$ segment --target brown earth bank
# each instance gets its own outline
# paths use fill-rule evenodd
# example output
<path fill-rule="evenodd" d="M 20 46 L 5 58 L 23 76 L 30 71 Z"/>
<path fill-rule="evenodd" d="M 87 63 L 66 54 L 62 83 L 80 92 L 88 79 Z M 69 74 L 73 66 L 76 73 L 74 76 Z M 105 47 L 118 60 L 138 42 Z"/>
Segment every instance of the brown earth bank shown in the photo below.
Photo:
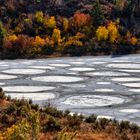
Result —
<path fill-rule="evenodd" d="M 70 116 L 70 112 L 67 110 L 63 112 L 58 110 L 54 107 L 50 106 L 49 102 L 45 107 L 41 108 L 37 105 L 33 104 L 31 100 L 27 100 L 23 99 L 19 100 L 15 99 L 11 99 L 10 96 L 6 96 L 1 88 L 0 97 L 0 140 L 37 140 L 105 140 L 140 140 L 140 127 L 127 121 L 123 121 L 119 122 L 116 120 L 109 120 L 104 118 L 100 119 L 97 119 L 96 115 L 86 116 L 75 114 Z"/>

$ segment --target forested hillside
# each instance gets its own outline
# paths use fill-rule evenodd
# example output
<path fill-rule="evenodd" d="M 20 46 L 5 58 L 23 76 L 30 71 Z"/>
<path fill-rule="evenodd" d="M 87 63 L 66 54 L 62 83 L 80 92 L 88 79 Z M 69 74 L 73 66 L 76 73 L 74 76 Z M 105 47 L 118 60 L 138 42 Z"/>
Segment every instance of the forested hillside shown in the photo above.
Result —
<path fill-rule="evenodd" d="M 1 58 L 25 58 L 42 57 L 70 55 L 72 56 L 91 55 L 118 54 L 125 54 L 139 52 L 140 48 L 139 46 L 140 28 L 140 0 L 0 0 L 0 54 Z"/>

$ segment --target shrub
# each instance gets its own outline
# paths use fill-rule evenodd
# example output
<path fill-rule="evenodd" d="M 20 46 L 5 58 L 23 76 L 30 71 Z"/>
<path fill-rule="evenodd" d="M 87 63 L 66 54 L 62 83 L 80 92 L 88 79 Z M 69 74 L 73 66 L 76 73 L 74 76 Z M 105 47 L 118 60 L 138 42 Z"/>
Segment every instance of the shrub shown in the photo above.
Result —
<path fill-rule="evenodd" d="M 54 140 L 74 140 L 77 133 L 78 132 L 70 133 L 66 132 L 66 130 L 64 128 L 57 136 Z"/>
<path fill-rule="evenodd" d="M 44 112 L 45 110 L 45 113 L 51 116 L 61 118 L 63 116 L 63 112 L 56 109 L 57 108 L 51 107 L 49 104 L 47 107 L 46 105 Z"/>
<path fill-rule="evenodd" d="M 108 125 L 111 120 L 104 118 L 100 118 L 99 121 L 100 127 L 103 129 L 105 129 L 107 125 Z"/>
<path fill-rule="evenodd" d="M 43 128 L 44 132 L 49 132 L 50 130 L 50 132 L 54 131 L 58 131 L 61 130 L 61 126 L 55 118 L 51 116 L 48 116 L 46 123 L 45 123 Z"/>
<path fill-rule="evenodd" d="M 20 107 L 17 109 L 16 115 L 19 116 L 26 117 L 28 112 L 29 112 L 29 110 L 28 106 L 24 105 Z"/>
<path fill-rule="evenodd" d="M 132 133 L 136 133 L 140 132 L 140 127 L 135 124 L 132 123 L 130 126 L 131 131 Z"/>
<path fill-rule="evenodd" d="M 7 114 L 11 114 L 15 112 L 16 112 L 17 108 L 17 106 L 13 103 L 14 104 L 10 104 L 7 109 L 6 112 Z"/>
<path fill-rule="evenodd" d="M 4 92 L 2 88 L 0 88 L 0 100 L 6 99 L 5 93 Z"/>
<path fill-rule="evenodd" d="M 31 130 L 31 136 L 33 140 L 38 140 L 38 136 L 40 131 L 40 125 L 39 116 L 39 112 L 38 112 L 31 110 L 28 115 L 28 119 L 30 124 Z"/>
<path fill-rule="evenodd" d="M 0 122 L 4 124 L 5 122 L 5 124 L 9 124 L 9 115 L 8 115 L 5 113 L 3 113 L 0 117 Z"/>
<path fill-rule="evenodd" d="M 7 97 L 7 101 L 11 101 L 11 96 L 9 94 Z"/>
<path fill-rule="evenodd" d="M 96 117 L 93 113 L 93 115 L 91 115 L 87 117 L 86 116 L 85 122 L 90 123 L 94 123 L 96 121 L 97 117 L 97 115 Z"/>
<path fill-rule="evenodd" d="M 19 100 L 17 99 L 13 100 L 15 105 L 18 107 L 21 107 L 25 105 L 26 106 L 29 108 L 30 108 L 29 101 L 23 98 Z"/>
<path fill-rule="evenodd" d="M 79 129 L 80 127 L 80 125 L 83 119 L 83 116 L 79 116 L 76 114 L 75 113 L 72 117 L 71 115 L 67 116 L 67 118 L 69 127 L 73 129 Z"/>
<path fill-rule="evenodd" d="M 121 121 L 119 127 L 120 132 L 124 132 L 122 131 L 126 130 L 130 128 L 130 124 L 129 121 Z"/>
<path fill-rule="evenodd" d="M 39 109 L 39 105 L 37 104 L 33 104 L 29 103 L 31 104 L 31 109 L 35 110 L 36 111 L 40 110 Z"/>
<path fill-rule="evenodd" d="M 13 125 L 9 128 L 3 133 L 3 139 L 6 140 L 29 140 L 30 139 L 29 136 L 29 132 L 30 128 L 29 124 L 26 120 L 22 120 L 21 122 L 16 125 Z"/>

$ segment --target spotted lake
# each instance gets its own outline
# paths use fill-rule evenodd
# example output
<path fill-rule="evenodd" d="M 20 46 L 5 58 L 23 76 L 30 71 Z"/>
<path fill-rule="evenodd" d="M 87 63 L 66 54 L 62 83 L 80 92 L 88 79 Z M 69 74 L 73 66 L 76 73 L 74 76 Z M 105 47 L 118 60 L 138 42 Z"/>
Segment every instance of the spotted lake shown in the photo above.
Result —
<path fill-rule="evenodd" d="M 54 106 L 62 110 L 68 109 L 72 112 L 82 113 L 86 115 L 96 113 L 98 117 L 113 118 L 120 120 L 124 119 L 129 121 L 134 122 L 140 125 L 140 55 L 127 55 L 129 56 L 113 57 L 109 56 L 99 57 L 80 57 L 58 58 L 48 59 L 26 60 L 0 60 L 0 85 L 8 95 L 9 95 L 13 98 L 23 98 L 32 99 L 34 103 L 37 103 L 41 105 L 45 104 L 46 102 L 50 102 Z"/>

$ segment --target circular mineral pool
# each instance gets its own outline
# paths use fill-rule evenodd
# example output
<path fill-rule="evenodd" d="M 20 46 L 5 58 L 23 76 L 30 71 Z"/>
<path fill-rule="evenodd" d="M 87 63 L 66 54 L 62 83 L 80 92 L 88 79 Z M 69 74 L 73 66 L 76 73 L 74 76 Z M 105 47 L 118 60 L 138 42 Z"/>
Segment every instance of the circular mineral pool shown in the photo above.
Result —
<path fill-rule="evenodd" d="M 112 81 L 119 82 L 135 82 L 140 81 L 140 78 L 130 77 L 121 77 L 117 78 L 112 78 Z"/>
<path fill-rule="evenodd" d="M 93 68 L 81 67 L 74 67 L 76 68 L 71 68 L 68 70 L 75 71 L 83 72 L 86 71 L 92 71 L 96 69 Z"/>
<path fill-rule="evenodd" d="M 5 73 L 12 74 L 24 74 L 27 75 L 25 74 L 29 75 L 36 74 L 40 74 L 45 73 L 45 70 L 35 69 L 8 69 L 10 70 L 6 70 L 2 71 Z"/>
<path fill-rule="evenodd" d="M 120 110 L 120 112 L 127 113 L 135 113 L 140 112 L 140 110 L 136 109 L 124 109 Z"/>
<path fill-rule="evenodd" d="M 38 77 L 35 77 L 31 79 L 35 81 L 48 82 L 52 82 L 65 83 L 74 82 L 83 81 L 84 79 L 80 77 L 65 76 L 64 76 L 42 76 Z"/>
<path fill-rule="evenodd" d="M 36 92 L 50 90 L 55 89 L 55 87 L 47 86 L 6 86 L 8 87 L 3 87 L 4 91 L 13 92 Z"/>
<path fill-rule="evenodd" d="M 116 72 L 110 71 L 103 71 L 99 72 L 92 72 L 86 73 L 87 75 L 94 76 L 129 76 L 129 74 L 127 73 Z"/>
<path fill-rule="evenodd" d="M 49 66 L 58 67 L 69 67 L 71 65 L 67 64 L 49 64 Z"/>
<path fill-rule="evenodd" d="M 0 80 L 8 80 L 17 78 L 17 76 L 12 75 L 0 74 Z"/>
<path fill-rule="evenodd" d="M 139 88 L 140 87 L 140 83 L 123 83 L 122 85 L 126 86 L 127 87 Z"/>
<path fill-rule="evenodd" d="M 115 90 L 113 89 L 112 89 L 108 88 L 110 89 L 106 88 L 102 88 L 100 89 L 96 89 L 93 91 L 98 92 L 113 92 Z"/>
<path fill-rule="evenodd" d="M 37 69 L 45 69 L 54 70 L 56 68 L 49 66 L 41 66 L 37 65 L 39 66 L 29 66 L 30 68 Z"/>
<path fill-rule="evenodd" d="M 101 95 L 103 96 L 97 95 L 74 95 L 76 96 L 67 97 L 66 99 L 62 99 L 64 100 L 60 103 L 63 104 L 68 105 L 76 107 L 98 107 L 111 105 L 120 104 L 124 103 L 126 99 L 120 97 L 110 96 L 105 96 Z"/>
<path fill-rule="evenodd" d="M 82 62 L 78 61 L 80 62 L 74 61 L 76 62 L 70 62 L 71 64 L 80 65 L 85 64 L 85 62 Z"/>
<path fill-rule="evenodd" d="M 131 68 L 135 69 L 139 69 L 140 68 L 140 64 L 128 63 L 124 63 L 126 64 L 122 63 L 118 64 L 114 63 L 115 64 L 108 64 L 107 67 L 114 68 L 123 68 L 126 69 L 126 68 L 130 69 L 128 68 L 133 69 Z"/>

